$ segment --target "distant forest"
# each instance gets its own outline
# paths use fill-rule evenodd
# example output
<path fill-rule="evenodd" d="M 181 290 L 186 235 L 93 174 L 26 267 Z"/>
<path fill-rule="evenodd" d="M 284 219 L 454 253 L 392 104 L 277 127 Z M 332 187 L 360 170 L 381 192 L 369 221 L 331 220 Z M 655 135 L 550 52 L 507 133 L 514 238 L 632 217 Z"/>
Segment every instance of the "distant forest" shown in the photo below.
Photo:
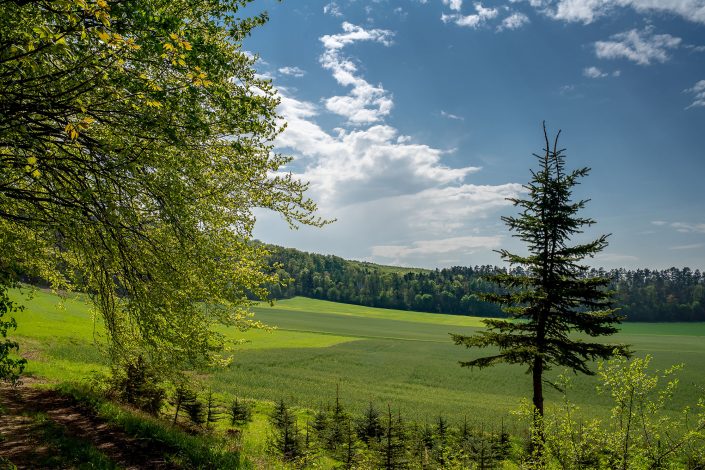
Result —
<path fill-rule="evenodd" d="M 278 272 L 281 279 L 291 279 L 287 285 L 268 285 L 273 299 L 281 299 L 299 296 L 367 306 L 438 313 L 497 317 L 504 316 L 498 306 L 479 300 L 477 293 L 497 291 L 496 286 L 483 280 L 483 276 L 503 269 L 493 266 L 455 267 L 444 269 L 429 270 L 398 268 L 346 260 L 336 256 L 313 254 L 275 246 L 267 246 L 271 253 L 269 262 L 278 264 Z M 588 275 L 601 275 L 612 279 L 611 289 L 615 291 L 615 304 L 630 321 L 652 322 L 705 321 L 705 273 L 687 268 L 660 270 L 639 269 L 635 270 L 615 269 L 609 271 L 594 269 Z"/>

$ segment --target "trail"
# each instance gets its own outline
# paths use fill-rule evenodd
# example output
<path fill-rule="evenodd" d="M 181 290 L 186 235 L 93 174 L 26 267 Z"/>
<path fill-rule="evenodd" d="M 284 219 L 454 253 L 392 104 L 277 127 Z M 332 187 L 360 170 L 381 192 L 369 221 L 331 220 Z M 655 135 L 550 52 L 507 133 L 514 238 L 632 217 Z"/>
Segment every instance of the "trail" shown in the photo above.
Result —
<path fill-rule="evenodd" d="M 26 383 L 14 388 L 4 384 L 0 385 L 0 455 L 15 464 L 19 469 L 45 467 L 42 462 L 63 461 L 52 468 L 71 468 L 82 462 L 68 462 L 56 457 L 60 452 L 51 441 L 47 442 L 37 419 L 37 415 L 44 414 L 62 434 L 89 443 L 104 455 L 119 468 L 132 469 L 166 469 L 179 468 L 164 461 L 164 445 L 158 442 L 131 437 L 122 430 L 108 423 L 96 416 L 87 408 L 53 390 L 37 388 L 30 386 L 31 379 L 25 379 Z"/>

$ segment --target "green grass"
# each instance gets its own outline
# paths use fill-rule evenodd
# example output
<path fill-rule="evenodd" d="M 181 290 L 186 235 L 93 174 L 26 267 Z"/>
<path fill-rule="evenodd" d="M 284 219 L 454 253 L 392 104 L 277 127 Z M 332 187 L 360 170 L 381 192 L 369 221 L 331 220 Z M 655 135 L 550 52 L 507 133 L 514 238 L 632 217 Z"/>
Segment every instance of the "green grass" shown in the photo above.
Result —
<path fill-rule="evenodd" d="M 90 408 L 97 416 L 122 429 L 129 435 L 138 439 L 157 443 L 167 461 L 176 464 L 181 468 L 227 468 L 231 469 L 246 468 L 251 468 L 250 464 L 242 459 L 237 449 L 233 449 L 233 442 L 219 435 L 211 434 L 189 435 L 181 429 L 163 421 L 133 410 L 129 410 L 110 402 L 83 386 L 65 383 L 57 389 L 63 394 L 71 397 L 80 403 Z"/>
<path fill-rule="evenodd" d="M 441 413 L 460 421 L 465 414 L 473 421 L 496 423 L 517 406 L 521 398 L 530 395 L 530 379 L 519 366 L 500 366 L 481 371 L 459 368 L 458 361 L 478 357 L 482 351 L 470 351 L 451 344 L 448 332 L 470 334 L 481 326 L 480 319 L 476 318 L 378 309 L 299 298 L 278 302 L 274 307 L 262 306 L 255 308 L 257 319 L 279 328 L 273 331 L 229 332 L 230 338 L 250 341 L 237 346 L 233 365 L 212 373 L 207 382 L 220 394 L 273 401 L 283 398 L 302 408 L 316 408 L 334 400 L 336 384 L 340 384 L 342 400 L 349 409 L 360 411 L 372 400 L 381 408 L 390 403 L 411 418 L 431 420 Z M 62 310 L 57 310 L 57 297 L 38 291 L 33 299 L 26 302 L 27 310 L 17 316 L 19 326 L 17 336 L 30 358 L 27 372 L 57 380 L 81 378 L 95 371 L 106 371 L 106 365 L 98 351 L 101 341 L 99 324 L 92 321 L 89 307 L 80 299 L 66 299 Z M 701 372 L 705 363 L 705 324 L 624 324 L 620 334 L 608 341 L 630 343 L 638 355 L 653 354 L 655 367 L 661 369 L 680 362 L 686 363 L 673 409 L 694 403 L 705 378 Z M 595 394 L 596 378 L 576 375 L 571 399 L 592 414 L 607 413 L 608 399 Z M 548 401 L 557 399 L 557 392 L 547 390 Z"/>
<path fill-rule="evenodd" d="M 71 436 L 64 427 L 54 422 L 43 413 L 37 413 L 32 416 L 34 423 L 33 431 L 42 443 L 51 447 L 54 455 L 48 455 L 35 462 L 36 468 L 66 468 L 111 470 L 119 468 L 112 461 L 87 441 Z"/>

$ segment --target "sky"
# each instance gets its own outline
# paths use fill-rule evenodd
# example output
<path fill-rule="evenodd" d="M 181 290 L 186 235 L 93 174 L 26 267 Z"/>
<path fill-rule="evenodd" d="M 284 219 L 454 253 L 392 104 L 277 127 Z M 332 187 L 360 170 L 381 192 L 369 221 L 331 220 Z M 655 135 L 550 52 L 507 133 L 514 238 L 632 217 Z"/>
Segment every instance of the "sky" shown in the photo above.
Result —
<path fill-rule="evenodd" d="M 496 250 L 502 248 L 522 253 L 523 247 L 500 219 L 518 212 L 505 198 L 521 196 L 543 146 L 542 121 L 552 136 L 561 129 L 560 145 L 566 149 L 568 169 L 589 166 L 592 170 L 575 190 L 575 198 L 591 199 L 583 214 L 598 221 L 574 241 L 581 242 L 609 232 L 609 246 L 588 263 L 596 267 L 665 269 L 672 266 L 705 269 L 705 0 L 412 0 L 260 1 L 250 4 L 241 14 L 268 12 L 271 20 L 246 39 L 242 48 L 259 58 L 255 66 L 259 74 L 271 79 L 281 98 L 279 112 L 287 127 L 274 144 L 277 151 L 294 157 L 285 170 L 310 183 L 308 195 L 318 203 L 319 215 L 337 221 L 324 227 L 290 230 L 279 215 L 258 209 L 254 237 L 267 243 L 384 264 L 433 268 L 455 266 L 504 265 Z"/>

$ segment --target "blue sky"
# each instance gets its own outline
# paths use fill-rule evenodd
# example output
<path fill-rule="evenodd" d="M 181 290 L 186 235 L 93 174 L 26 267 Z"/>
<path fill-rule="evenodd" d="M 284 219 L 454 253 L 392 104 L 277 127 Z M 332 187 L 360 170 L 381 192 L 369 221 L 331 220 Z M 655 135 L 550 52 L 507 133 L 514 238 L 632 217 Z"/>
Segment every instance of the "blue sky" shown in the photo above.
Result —
<path fill-rule="evenodd" d="M 475 2 L 464 0 L 393 0 L 254 2 L 245 12 L 268 10 L 271 20 L 245 41 L 244 49 L 261 57 L 255 68 L 272 80 L 282 98 L 279 110 L 289 127 L 276 141 L 277 150 L 295 157 L 288 170 L 311 183 L 309 194 L 319 203 L 321 215 L 338 221 L 322 229 L 303 228 L 292 232 L 276 214 L 259 211 L 255 234 L 259 240 L 300 249 L 387 264 L 432 267 L 502 263 L 495 248 L 521 249 L 499 218 L 516 212 L 504 198 L 520 194 L 535 162 L 531 154 L 542 149 L 541 121 L 545 119 L 552 134 L 560 128 L 569 167 L 592 167 L 575 196 L 592 199 L 585 213 L 598 221 L 585 236 L 611 232 L 610 246 L 590 263 L 597 266 L 663 268 L 674 266 L 705 269 L 705 0 L 510 0 Z"/>

